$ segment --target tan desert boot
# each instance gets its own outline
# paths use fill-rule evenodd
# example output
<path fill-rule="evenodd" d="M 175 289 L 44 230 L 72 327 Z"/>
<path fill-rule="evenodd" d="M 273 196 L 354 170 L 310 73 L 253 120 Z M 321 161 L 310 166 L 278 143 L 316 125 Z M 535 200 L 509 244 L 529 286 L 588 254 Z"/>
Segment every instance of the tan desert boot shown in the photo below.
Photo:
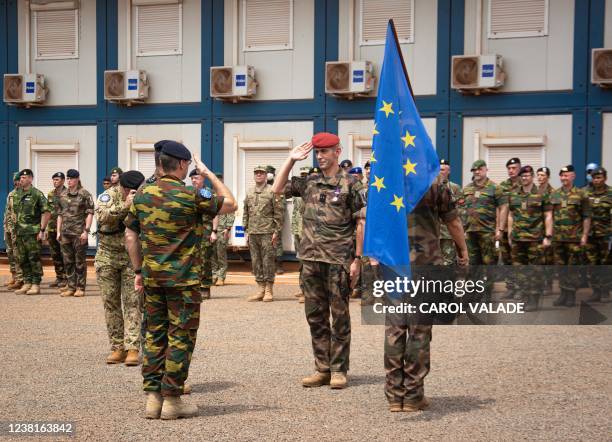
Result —
<path fill-rule="evenodd" d="M 16 290 L 20 289 L 23 285 L 23 282 L 21 281 L 14 281 L 13 283 L 7 286 L 7 289 L 12 290 Z"/>
<path fill-rule="evenodd" d="M 125 359 L 125 365 L 128 366 L 136 366 L 140 364 L 139 355 L 139 354 L 138 350 L 128 350 L 127 355 Z"/>
<path fill-rule="evenodd" d="M 265 294 L 266 284 L 264 283 L 258 283 L 259 288 L 257 292 L 253 295 L 249 296 L 247 299 L 248 302 L 260 301 L 264 298 Z"/>
<path fill-rule="evenodd" d="M 127 353 L 123 350 L 113 350 L 109 356 L 107 357 L 106 362 L 108 364 L 116 364 L 124 362 L 126 359 Z"/>
<path fill-rule="evenodd" d="M 184 395 L 188 395 L 192 393 L 192 388 L 191 384 L 185 383 L 184 384 L 183 389 L 183 393 Z"/>
<path fill-rule="evenodd" d="M 328 385 L 330 382 L 330 377 L 331 377 L 330 373 L 324 373 L 316 371 L 313 375 L 306 377 L 302 379 L 302 385 L 305 387 L 319 387 L 324 385 Z"/>
<path fill-rule="evenodd" d="M 216 283 L 216 286 L 224 286 L 225 284 L 225 280 L 223 279 L 218 279 Z"/>
<path fill-rule="evenodd" d="M 74 297 L 84 297 L 85 295 L 85 293 L 83 289 L 79 288 L 78 287 L 74 293 Z"/>
<path fill-rule="evenodd" d="M 161 414 L 162 406 L 163 402 L 163 398 L 159 392 L 147 392 L 147 398 L 145 412 L 145 417 L 148 419 L 159 419 Z"/>
<path fill-rule="evenodd" d="M 389 405 L 389 411 L 392 412 L 402 412 L 403 410 L 402 406 L 403 408 L 402 402 L 390 402 Z"/>
<path fill-rule="evenodd" d="M 74 295 L 75 293 L 74 289 L 66 288 L 60 292 L 60 296 L 63 297 L 69 297 Z"/>
<path fill-rule="evenodd" d="M 263 302 L 272 302 L 273 300 L 273 283 L 269 283 L 268 281 L 265 286 L 265 290 L 264 295 Z"/>
<path fill-rule="evenodd" d="M 332 372 L 331 377 L 330 383 L 330 387 L 333 389 L 343 389 L 347 387 L 347 380 L 346 373 L 342 372 Z"/>
<path fill-rule="evenodd" d="M 28 291 L 31 289 L 32 285 L 33 284 L 27 283 L 17 290 L 16 289 L 14 293 L 18 295 L 23 295 Z"/>
<path fill-rule="evenodd" d="M 423 397 L 420 401 L 414 402 L 404 402 L 403 405 L 403 411 L 406 412 L 416 412 L 422 410 L 424 410 L 428 408 L 430 404 L 430 402 L 427 398 Z"/>
<path fill-rule="evenodd" d="M 31 288 L 26 292 L 26 295 L 38 295 L 41 293 L 39 284 L 32 284 Z"/>
<path fill-rule="evenodd" d="M 306 297 L 302 296 L 298 298 L 298 303 L 304 304 L 305 302 L 305 298 Z"/>
<path fill-rule="evenodd" d="M 180 396 L 166 396 L 164 399 L 160 417 L 163 420 L 169 420 L 173 419 L 195 417 L 198 413 L 198 409 L 196 406 L 183 401 Z"/>

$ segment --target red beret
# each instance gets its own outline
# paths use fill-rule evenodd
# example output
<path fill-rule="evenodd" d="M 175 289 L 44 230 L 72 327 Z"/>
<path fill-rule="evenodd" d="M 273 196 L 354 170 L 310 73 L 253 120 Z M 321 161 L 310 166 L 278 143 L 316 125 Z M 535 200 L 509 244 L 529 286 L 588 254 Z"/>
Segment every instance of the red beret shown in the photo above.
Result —
<path fill-rule="evenodd" d="M 341 142 L 337 135 L 325 132 L 320 132 L 313 136 L 311 141 L 315 149 L 316 148 L 328 148 L 337 146 Z"/>

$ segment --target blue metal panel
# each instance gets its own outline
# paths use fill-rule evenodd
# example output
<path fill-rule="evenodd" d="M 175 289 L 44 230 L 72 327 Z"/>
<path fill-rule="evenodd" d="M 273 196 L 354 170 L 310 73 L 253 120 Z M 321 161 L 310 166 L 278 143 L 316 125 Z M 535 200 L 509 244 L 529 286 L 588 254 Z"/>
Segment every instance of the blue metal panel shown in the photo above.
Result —
<path fill-rule="evenodd" d="M 450 158 L 449 130 L 449 125 L 450 121 L 448 113 L 440 113 L 436 115 L 436 137 L 434 141 L 437 153 L 440 158 Z M 451 163 L 453 168 L 457 168 L 461 169 L 460 165 L 455 165 Z"/>
<path fill-rule="evenodd" d="M 107 47 L 105 70 L 116 70 L 118 67 L 118 0 L 106 0 L 106 21 L 105 25 L 107 29 L 106 37 Z M 99 21 L 97 25 L 100 25 Z"/>
<path fill-rule="evenodd" d="M 7 57 L 8 55 L 8 38 L 7 15 L 7 5 L 6 0 L 0 0 L 0 74 L 3 78 L 4 73 L 8 73 Z M 6 105 L 3 100 L 0 104 L 0 120 L 6 120 L 8 116 L 8 110 Z"/>
<path fill-rule="evenodd" d="M 588 132 L 587 143 L 586 164 L 593 162 L 598 164 L 602 164 L 602 146 L 603 138 L 602 134 L 603 130 L 603 124 L 602 111 L 595 109 L 589 109 L 588 114 Z"/>
<path fill-rule="evenodd" d="M 585 181 L 585 172 L 587 153 L 586 143 L 587 141 L 587 112 L 584 110 L 575 110 L 572 114 L 572 124 L 573 128 L 572 145 L 572 163 L 576 169 L 576 184 L 580 186 L 584 185 Z"/>
<path fill-rule="evenodd" d="M 118 164 L 117 161 L 117 150 L 109 151 L 107 149 L 107 123 L 105 120 L 97 121 L 96 136 L 97 134 L 97 147 L 96 154 L 97 160 L 96 179 L 96 195 L 98 195 L 104 191 L 102 184 L 102 180 L 107 174 L 110 168 Z"/>
<path fill-rule="evenodd" d="M 457 184 L 462 185 L 462 168 L 463 146 L 463 116 L 459 113 L 452 113 L 449 115 L 450 121 L 450 126 L 449 150 L 448 157 L 452 165 L 456 165 L 451 168 L 451 180 Z"/>
<path fill-rule="evenodd" d="M 216 167 L 215 160 L 216 155 L 213 154 L 211 138 L 212 128 L 211 124 L 211 120 L 201 120 L 199 122 L 201 129 L 201 147 L 199 155 L 203 162 L 214 172 L 219 172 L 223 170 Z"/>
<path fill-rule="evenodd" d="M 212 0 L 212 66 L 224 66 L 224 0 Z"/>
<path fill-rule="evenodd" d="M 218 118 L 214 118 L 211 122 L 212 140 L 212 157 L 213 161 L 212 165 L 214 170 L 224 172 L 224 156 L 223 152 L 224 144 L 224 124 L 222 119 Z"/>
<path fill-rule="evenodd" d="M 450 92 L 450 60 L 451 30 L 451 0 L 438 0 L 437 46 L 437 79 L 437 106 L 441 109 L 447 109 L 449 104 Z"/>
<path fill-rule="evenodd" d="M 12 186 L 12 174 L 9 168 L 9 163 L 8 158 L 9 154 L 8 137 L 8 128 L 6 123 L 0 121 L 0 159 L 4 165 L 0 170 L 0 172 L 5 178 L 0 181 L 0 206 L 3 215 L 6 202 L 6 197 Z M 5 249 L 3 224 L 0 228 L 0 232 L 3 234 L 0 237 L 0 248 Z"/>

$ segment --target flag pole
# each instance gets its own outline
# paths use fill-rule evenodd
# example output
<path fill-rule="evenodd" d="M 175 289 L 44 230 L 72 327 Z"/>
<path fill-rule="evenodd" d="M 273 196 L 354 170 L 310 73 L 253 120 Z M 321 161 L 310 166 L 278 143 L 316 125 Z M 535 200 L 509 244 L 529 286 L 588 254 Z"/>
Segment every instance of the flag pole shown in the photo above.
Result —
<path fill-rule="evenodd" d="M 389 19 L 389 23 L 392 29 L 397 50 L 402 65 L 403 71 L 412 97 L 414 100 L 414 95 L 410 80 L 407 71 L 404 59 L 402 54 L 396 29 L 394 23 L 393 19 Z"/>

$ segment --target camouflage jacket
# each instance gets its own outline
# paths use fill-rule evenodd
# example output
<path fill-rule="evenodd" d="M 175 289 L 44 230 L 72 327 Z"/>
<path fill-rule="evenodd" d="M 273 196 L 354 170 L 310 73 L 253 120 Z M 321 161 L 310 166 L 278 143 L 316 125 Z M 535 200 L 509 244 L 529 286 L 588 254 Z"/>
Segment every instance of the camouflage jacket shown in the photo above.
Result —
<path fill-rule="evenodd" d="M 440 246 L 440 221 L 446 223 L 458 218 L 458 213 L 449 187 L 438 178 L 433 183 L 414 209 L 408 216 L 408 220 L 410 251 L 410 260 L 413 265 L 441 265 L 443 261 Z"/>
<path fill-rule="evenodd" d="M 24 234 L 39 234 L 42 215 L 44 213 L 49 212 L 48 204 L 47 200 L 42 192 L 34 187 L 30 187 L 27 191 L 20 189 L 15 192 L 13 199 L 13 206 L 15 214 L 15 231 L 17 235 Z"/>
<path fill-rule="evenodd" d="M 508 199 L 510 192 L 518 190 L 520 186 L 520 178 L 513 182 L 510 178 L 507 179 L 498 185 L 499 186 L 502 198 L 500 202 L 500 205 L 508 204 Z"/>
<path fill-rule="evenodd" d="M 200 218 L 198 223 L 196 227 L 196 233 L 201 241 L 201 246 L 208 247 L 212 244 L 210 240 L 213 228 L 213 221 L 214 217 L 212 217 L 207 213 L 203 213 Z M 191 185 L 187 185 L 186 188 L 195 194 L 200 190 Z M 212 194 L 214 193 L 211 188 L 205 187 L 206 190 Z"/>
<path fill-rule="evenodd" d="M 62 221 L 61 232 L 62 236 L 80 236 L 84 230 L 87 216 L 94 213 L 94 205 L 92 197 L 90 193 L 82 187 L 79 187 L 75 193 L 71 193 L 68 189 L 60 195 L 58 202 L 58 215 L 62 217 Z"/>
<path fill-rule="evenodd" d="M 302 234 L 298 256 L 302 260 L 325 262 L 326 263 L 347 265 L 354 254 L 354 233 L 356 226 L 356 219 L 354 215 L 365 206 L 365 190 L 362 183 L 352 176 L 339 172 L 336 176 L 327 178 L 320 174 L 304 177 L 293 177 L 287 192 L 292 196 L 298 196 L 302 198 L 304 204 Z"/>
<path fill-rule="evenodd" d="M 544 186 L 539 186 L 538 188 L 538 192 L 550 195 L 554 190 L 554 188 L 548 183 Z"/>
<path fill-rule="evenodd" d="M 553 241 L 566 242 L 579 242 L 583 232 L 583 219 L 591 217 L 591 209 L 589 199 L 585 191 L 574 186 L 567 193 L 562 187 L 554 191 L 550 196 L 550 200 L 553 207 L 554 226 Z"/>
<path fill-rule="evenodd" d="M 488 178 L 480 186 L 473 182 L 465 186 L 462 192 L 466 214 L 466 232 L 479 232 L 494 233 L 496 228 L 496 210 L 502 203 L 502 189 Z"/>
<path fill-rule="evenodd" d="M 264 234 L 275 233 L 280 234 L 282 229 L 284 210 L 283 211 L 282 197 L 272 193 L 270 184 L 267 184 L 260 188 L 255 187 L 249 191 L 244 201 L 243 224 L 246 233 L 251 234 Z"/>
<path fill-rule="evenodd" d="M 50 232 L 56 232 L 57 228 L 57 219 L 59 207 L 59 200 L 62 194 L 67 191 L 67 187 L 63 186 L 59 189 L 53 189 L 48 193 L 47 197 L 49 208 L 50 213 L 50 217 L 47 230 Z"/>
<path fill-rule="evenodd" d="M 3 224 L 5 231 L 10 233 L 14 232 L 16 220 L 14 208 L 14 198 L 16 194 L 18 189 L 12 189 L 7 196 L 4 215 Z"/>
<path fill-rule="evenodd" d="M 612 187 L 607 185 L 599 191 L 593 188 L 587 193 L 592 210 L 592 220 L 590 234 L 591 237 L 609 237 L 612 233 Z"/>
<path fill-rule="evenodd" d="M 123 221 L 127 215 L 128 211 L 124 206 L 122 191 L 119 186 L 113 186 L 98 196 L 95 212 L 97 222 L 98 240 L 98 252 L 102 251 L 114 253 L 122 255 L 126 253 L 125 247 L 124 236 L 125 227 Z"/>
<path fill-rule="evenodd" d="M 539 192 L 535 185 L 533 185 L 530 192 L 526 193 L 521 186 L 517 191 L 511 191 L 509 198 L 509 210 L 513 217 L 512 238 L 515 241 L 540 241 L 543 239 L 545 230 L 545 212 L 552 211 L 552 206 L 548 194 Z"/>
<path fill-rule="evenodd" d="M 459 212 L 462 211 L 459 204 L 459 200 L 463 198 L 461 192 L 461 188 L 458 184 L 448 181 L 444 181 L 445 185 L 449 187 L 453 200 Z M 442 223 L 440 227 L 440 239 L 452 239 L 448 230 L 446 224 Z"/>
<path fill-rule="evenodd" d="M 124 222 L 127 227 L 140 234 L 143 252 L 143 261 L 142 272 L 145 285 L 151 287 L 184 287 L 200 285 L 199 275 L 201 266 L 199 251 L 201 239 L 196 229 L 204 213 L 214 218 L 222 205 L 224 198 L 216 196 L 206 189 L 197 191 L 187 188 L 182 180 L 167 174 L 151 184 L 145 184 L 136 194 L 129 212 Z"/>
<path fill-rule="evenodd" d="M 235 219 L 235 214 L 233 213 L 229 213 L 225 214 L 219 215 L 217 230 L 218 230 L 219 234 L 224 230 L 226 229 L 230 229 L 233 227 Z"/>
<path fill-rule="evenodd" d="M 302 221 L 304 206 L 303 199 L 300 197 L 293 197 L 293 207 L 291 223 L 291 230 L 292 234 L 301 237 L 302 231 L 302 227 L 303 221 Z"/>

